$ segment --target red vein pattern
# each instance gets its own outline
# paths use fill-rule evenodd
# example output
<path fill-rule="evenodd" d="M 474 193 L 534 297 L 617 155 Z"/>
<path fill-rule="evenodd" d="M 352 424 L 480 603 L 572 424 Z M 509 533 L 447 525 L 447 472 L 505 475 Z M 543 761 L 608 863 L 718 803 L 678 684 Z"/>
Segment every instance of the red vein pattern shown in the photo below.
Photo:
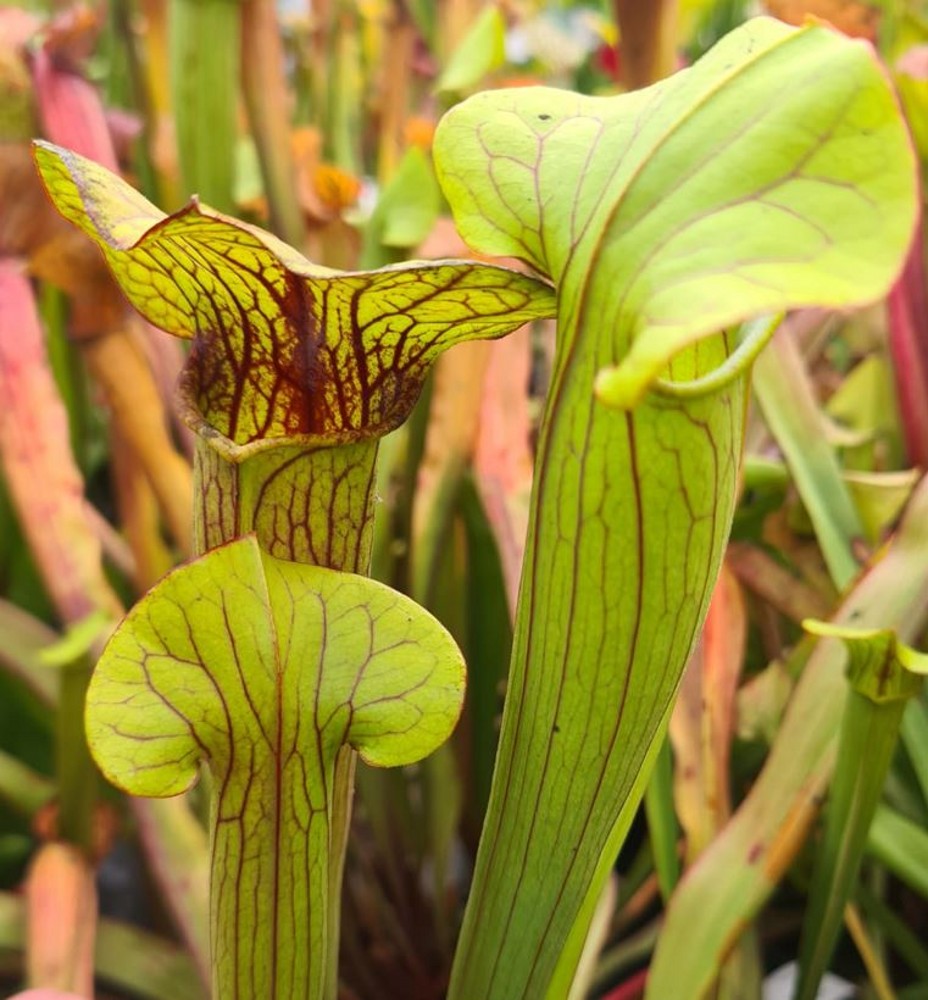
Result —
<path fill-rule="evenodd" d="M 418 396 L 429 367 L 441 351 L 463 340 L 497 338 L 534 319 L 554 314 L 551 287 L 517 272 L 472 261 L 414 262 L 372 272 L 343 273 L 317 267 L 267 233 L 217 213 L 195 201 L 175 215 L 165 216 L 116 176 L 75 154 L 46 145 L 36 146 L 36 160 L 46 186 L 59 211 L 96 241 L 129 301 L 151 322 L 174 335 L 194 339 L 181 384 L 189 422 L 199 432 L 223 437 L 237 447 L 298 437 L 304 444 L 330 445 L 383 435 L 404 420 Z"/>
<path fill-rule="evenodd" d="M 228 461 L 202 441 L 197 442 L 195 524 L 196 550 L 202 551 L 254 531 L 265 551 L 278 558 L 353 572 L 366 572 L 371 549 L 374 511 L 374 480 L 377 440 L 363 440 L 338 447 L 320 448 L 285 446 L 258 452 L 235 464 Z"/>

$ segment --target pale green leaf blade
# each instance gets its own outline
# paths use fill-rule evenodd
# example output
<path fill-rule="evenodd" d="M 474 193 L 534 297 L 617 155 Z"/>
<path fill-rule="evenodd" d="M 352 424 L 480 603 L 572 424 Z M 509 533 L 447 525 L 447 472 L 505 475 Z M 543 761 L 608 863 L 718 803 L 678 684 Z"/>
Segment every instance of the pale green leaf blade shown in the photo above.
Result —
<path fill-rule="evenodd" d="M 347 744 L 378 765 L 397 765 L 419 760 L 447 739 L 456 722 L 463 699 L 464 660 L 447 631 L 409 599 L 367 578 L 271 558 L 250 537 L 219 547 L 169 575 L 136 605 L 113 635 L 96 669 L 87 698 L 87 740 L 105 776 L 131 794 L 174 795 L 192 784 L 202 763 L 211 769 L 215 794 L 212 810 L 212 944 L 214 987 L 220 996 L 320 996 L 327 969 L 333 887 L 329 883 L 336 759 Z"/>
<path fill-rule="evenodd" d="M 630 97 L 595 99 L 541 89 L 479 95 L 450 112 L 435 136 L 439 174 L 465 236 L 480 251 L 518 255 L 554 280 L 558 293 L 558 352 L 538 445 L 538 465 L 498 767 L 449 994 L 455 1000 L 545 996 L 552 983 L 565 983 L 577 962 L 598 895 L 638 804 L 682 670 L 704 615 L 730 525 L 741 449 L 747 370 L 772 324 L 748 324 L 739 342 L 734 322 L 808 301 L 851 303 L 880 295 L 902 264 L 915 210 L 913 157 L 891 93 L 870 52 L 820 27 L 796 31 L 766 19 L 739 28 L 689 71 Z M 797 84 L 783 94 L 786 74 Z"/>
<path fill-rule="evenodd" d="M 320 730 L 331 753 L 348 742 L 369 761 L 384 766 L 412 763 L 431 752 L 449 736 L 459 714 L 465 674 L 461 655 L 447 631 L 415 603 L 383 585 L 363 577 L 268 557 L 251 538 L 224 545 L 171 573 L 135 606 L 113 634 L 97 667 L 88 696 L 88 740 L 108 779 L 132 794 L 154 796 L 179 794 L 195 779 L 199 762 L 205 758 L 215 770 L 235 766 L 235 736 L 269 754 L 275 745 L 269 736 L 285 724 L 282 713 L 313 710 L 304 724 Z"/>
<path fill-rule="evenodd" d="M 913 153 L 893 95 L 871 49 L 818 25 L 795 30 L 761 17 L 732 32 L 691 69 L 644 91 L 615 98 L 585 98 L 553 90 L 531 89 L 478 95 L 449 112 L 436 134 L 435 150 L 441 179 L 465 237 L 480 251 L 520 256 L 560 283 L 572 268 L 588 270 L 592 261 L 609 279 L 609 299 L 597 304 L 602 325 L 613 331 L 615 367 L 598 387 L 619 406 L 632 406 L 678 351 L 696 339 L 754 316 L 812 304 L 842 307 L 874 301 L 887 291 L 896 276 L 913 228 L 916 183 Z M 567 308 L 589 309 L 589 287 L 567 293 Z"/>
<path fill-rule="evenodd" d="M 316 721 L 323 741 L 344 730 L 343 739 L 358 751 L 366 763 L 383 767 L 401 766 L 421 760 L 446 741 L 458 721 L 464 693 L 464 666 L 462 657 L 449 633 L 418 605 L 384 585 L 366 577 L 265 558 L 270 598 L 275 611 L 280 658 L 286 663 L 306 660 L 301 669 L 311 678 L 310 664 L 320 655 L 322 659 L 312 690 L 300 689 L 316 700 Z M 316 654 L 322 635 L 325 643 L 321 654 Z"/>

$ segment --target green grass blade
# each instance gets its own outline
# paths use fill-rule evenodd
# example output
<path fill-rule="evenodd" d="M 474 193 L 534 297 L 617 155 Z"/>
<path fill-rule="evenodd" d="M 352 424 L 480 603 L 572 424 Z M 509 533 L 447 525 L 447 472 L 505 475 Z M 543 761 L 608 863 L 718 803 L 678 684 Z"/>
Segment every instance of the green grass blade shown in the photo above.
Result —
<path fill-rule="evenodd" d="M 680 877 L 680 861 L 678 847 L 680 832 L 674 807 L 673 788 L 673 756 L 669 742 L 666 738 L 657 757 L 655 767 L 645 793 L 644 802 L 650 840 L 661 893 L 665 900 L 669 899 Z"/>
<path fill-rule="evenodd" d="M 864 530 L 842 475 L 835 453 L 825 436 L 823 421 L 810 380 L 787 327 L 779 331 L 755 363 L 753 383 L 754 392 L 766 422 L 783 452 L 801 498 L 810 516 L 834 584 L 841 591 L 847 586 L 860 569 L 854 555 L 854 542 L 864 538 Z"/>
<path fill-rule="evenodd" d="M 908 705 L 902 720 L 901 738 L 916 776 L 924 801 L 928 806 L 928 705 L 923 694 L 920 699 L 912 699 Z"/>
<path fill-rule="evenodd" d="M 473 810 L 472 822 L 476 830 L 481 827 L 489 797 L 498 738 L 498 721 L 501 709 L 500 687 L 506 675 L 512 643 L 512 627 L 508 611 L 505 581 L 498 548 L 472 477 L 463 480 L 459 502 L 466 533 L 468 562 L 467 593 L 467 617 L 465 647 L 469 669 L 466 703 L 470 726 L 470 777 L 472 784 L 468 807 Z"/>
<path fill-rule="evenodd" d="M 922 896 L 928 899 L 928 831 L 899 813 L 886 806 L 881 806 L 876 811 L 867 842 L 867 853 L 880 862 L 894 874 Z"/>

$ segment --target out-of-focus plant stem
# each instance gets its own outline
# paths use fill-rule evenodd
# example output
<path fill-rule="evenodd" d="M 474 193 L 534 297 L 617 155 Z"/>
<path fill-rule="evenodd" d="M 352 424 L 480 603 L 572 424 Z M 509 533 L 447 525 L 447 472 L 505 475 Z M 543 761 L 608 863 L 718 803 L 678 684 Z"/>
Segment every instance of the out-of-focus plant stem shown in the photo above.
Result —
<path fill-rule="evenodd" d="M 182 186 L 186 193 L 196 193 L 213 207 L 225 212 L 232 212 L 237 130 L 236 115 L 239 86 L 239 55 L 241 40 L 241 12 L 238 0 L 169 0 L 170 74 Z"/>
<path fill-rule="evenodd" d="M 162 536 L 158 504 L 145 470 L 119 427 L 114 424 L 109 433 L 112 484 L 122 529 L 133 556 L 134 566 L 131 578 L 139 594 L 152 585 L 171 568 L 173 561 L 170 551 Z"/>
<path fill-rule="evenodd" d="M 167 416 L 150 368 L 138 347 L 126 331 L 115 331 L 106 335 L 82 341 L 82 349 L 87 365 L 95 380 L 103 388 L 114 419 L 131 453 L 144 470 L 171 534 L 183 554 L 190 555 L 192 551 L 192 472 L 187 462 L 174 448 L 169 435 Z"/>
<path fill-rule="evenodd" d="M 180 190 L 177 157 L 173 134 L 173 120 L 171 94 L 171 77 L 168 32 L 168 0 L 140 0 L 140 10 L 145 20 L 145 58 L 141 66 L 144 77 L 145 103 L 149 111 L 144 126 L 149 149 L 148 156 L 156 173 L 159 203 L 171 208 L 179 207 L 183 197 Z"/>
<path fill-rule="evenodd" d="M 253 137 L 257 146 L 269 209 L 271 228 L 286 241 L 297 247 L 304 246 L 306 234 L 301 211 L 296 194 L 293 160 L 291 154 L 289 110 L 290 100 L 284 76 L 284 56 L 279 25 L 273 0 L 242 0 L 242 28 L 241 77 L 243 93 Z"/>
<path fill-rule="evenodd" d="M 67 338 L 67 303 L 64 294 L 58 289 L 49 284 L 42 284 L 39 303 L 46 333 L 46 343 L 49 359 L 49 363 L 68 415 L 71 449 L 79 468 L 86 473 L 86 456 L 88 436 L 88 403 L 86 385 L 74 345 Z"/>
<path fill-rule="evenodd" d="M 101 549 L 86 515 L 83 496 L 83 482 L 68 444 L 68 417 L 50 370 L 32 294 L 25 276 L 12 263 L 0 267 L 0 329 L 8 334 L 0 340 L 0 456 L 9 490 L 38 568 L 61 620 L 73 626 L 95 611 L 108 615 L 118 615 L 119 603 L 104 576 L 101 563 Z M 88 851 L 97 778 L 85 744 L 83 729 L 84 696 L 91 665 L 83 650 L 62 670 L 58 711 L 57 753 L 59 798 L 58 824 L 61 836 Z"/>
<path fill-rule="evenodd" d="M 848 932 L 852 938 L 867 971 L 873 991 L 878 1000 L 896 1000 L 896 996 L 885 968 L 857 908 L 852 903 L 845 906 L 844 919 Z"/>
<path fill-rule="evenodd" d="M 329 40 L 331 85 L 327 92 L 327 114 L 324 134 L 326 158 L 351 174 L 357 175 L 361 173 L 360 151 L 357 144 L 361 133 L 360 114 L 363 101 L 358 20 L 358 13 L 354 4 L 345 0 L 333 0 L 333 10 Z"/>
<path fill-rule="evenodd" d="M 890 293 L 888 300 L 889 326 L 889 342 L 893 360 L 903 434 L 909 460 L 922 468 L 928 467 L 928 280 L 926 272 L 923 225 L 920 221 L 903 273 Z"/>
<path fill-rule="evenodd" d="M 91 759 L 84 735 L 84 703 L 92 668 L 89 656 L 85 653 L 60 669 L 59 702 L 57 717 L 56 766 L 59 790 L 58 803 L 58 831 L 61 838 L 78 846 L 89 855 L 93 846 L 94 808 L 98 792 L 98 779 L 96 769 Z"/>
<path fill-rule="evenodd" d="M 676 68 L 677 0 L 655 0 L 649 3 L 641 3 L 636 0 L 614 0 L 614 11 L 620 34 L 620 47 L 623 82 L 631 90 L 646 86 L 672 73 Z"/>
<path fill-rule="evenodd" d="M 380 121 L 377 171 L 380 184 L 385 184 L 394 173 L 401 154 L 404 122 L 409 108 L 410 70 L 417 39 L 417 30 L 407 13 L 404 4 L 394 0 L 392 7 L 392 18 L 386 29 L 387 50 L 382 58 L 383 74 L 380 90 Z"/>
<path fill-rule="evenodd" d="M 48 843 L 41 848 L 32 862 L 25 886 L 27 904 L 26 979 L 29 986 L 57 991 L 90 999 L 94 996 L 93 984 L 97 905 L 93 871 L 85 855 L 70 844 Z"/>

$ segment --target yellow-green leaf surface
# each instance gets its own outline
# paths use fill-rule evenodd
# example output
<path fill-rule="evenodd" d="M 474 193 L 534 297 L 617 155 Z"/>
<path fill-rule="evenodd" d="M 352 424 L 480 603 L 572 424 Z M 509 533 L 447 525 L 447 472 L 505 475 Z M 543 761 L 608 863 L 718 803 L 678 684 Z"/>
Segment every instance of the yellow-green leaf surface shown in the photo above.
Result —
<path fill-rule="evenodd" d="M 553 294 L 549 286 L 513 271 L 472 261 L 412 262 L 372 272 L 343 273 L 316 266 L 271 234 L 217 213 L 194 199 L 185 209 L 168 217 L 117 177 L 95 163 L 48 144 L 36 144 L 35 158 L 47 190 L 59 211 L 97 243 L 130 302 L 151 322 L 172 334 L 195 340 L 182 382 L 189 420 L 202 432 L 227 439 L 227 451 L 235 456 L 284 439 L 327 445 L 380 436 L 401 423 L 416 400 L 429 366 L 442 351 L 462 340 L 503 336 L 529 320 L 553 314 Z"/>
<path fill-rule="evenodd" d="M 760 18 L 733 32 L 693 67 L 649 89 L 613 98 L 591 98 L 538 87 L 479 94 L 450 111 L 436 130 L 435 153 L 439 176 L 461 232 L 477 251 L 521 257 L 554 282 L 558 293 L 558 348 L 539 441 L 533 503 L 498 766 L 449 996 L 454 1000 L 554 997 L 572 976 L 598 895 L 642 793 L 693 638 L 702 622 L 731 522 L 750 362 L 774 328 L 770 322 L 736 323 L 803 305 L 849 306 L 881 297 L 899 272 L 916 214 L 914 159 L 893 95 L 870 49 L 819 26 L 797 30 Z"/>
<path fill-rule="evenodd" d="M 599 323 L 612 333 L 612 368 L 600 383 L 625 404 L 633 404 L 683 345 L 754 315 L 814 304 L 841 307 L 879 299 L 900 271 L 898 256 L 876 248 L 906 244 L 913 230 L 914 156 L 890 88 L 869 47 L 820 26 L 797 31 L 771 19 L 758 18 L 731 33 L 693 67 L 647 89 L 617 98 L 585 97 L 540 87 L 481 93 L 449 112 L 441 123 L 435 146 L 440 176 L 462 234 L 481 252 L 522 258 L 556 281 L 567 300 L 560 310 L 590 308 L 590 282 L 608 274 L 610 295 L 601 295 Z"/>
<path fill-rule="evenodd" d="M 109 780 L 134 795 L 177 795 L 195 782 L 200 764 L 209 766 L 213 779 L 212 945 L 216 996 L 306 999 L 323 996 L 329 916 L 330 812 L 336 755 L 345 744 L 379 767 L 409 764 L 429 754 L 450 735 L 462 706 L 464 662 L 448 632 L 409 599 L 364 577 L 272 559 L 249 537 L 220 547 L 169 575 L 138 603 L 113 635 L 99 663 L 88 694 L 87 730 L 92 752 Z"/>

